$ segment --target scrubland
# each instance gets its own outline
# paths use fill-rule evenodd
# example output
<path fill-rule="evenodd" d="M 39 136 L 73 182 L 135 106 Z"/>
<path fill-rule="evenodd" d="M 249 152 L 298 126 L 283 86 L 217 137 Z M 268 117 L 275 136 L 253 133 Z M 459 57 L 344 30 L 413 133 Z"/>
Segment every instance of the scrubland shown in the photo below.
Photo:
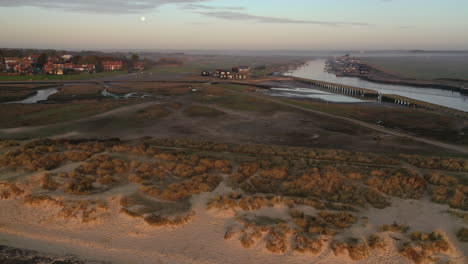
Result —
<path fill-rule="evenodd" d="M 389 157 L 373 153 L 362 153 L 330 149 L 319 149 L 264 145 L 241 145 L 179 139 L 158 139 L 145 138 L 135 141 L 125 142 L 118 139 L 101 140 L 85 139 L 78 140 L 52 139 L 0 141 L 0 162 L 2 174 L 0 181 L 0 203 L 21 202 L 26 208 L 48 208 L 45 214 L 66 226 L 69 222 L 91 225 L 105 224 L 113 216 L 146 225 L 150 228 L 189 226 L 199 214 L 221 215 L 226 221 L 224 235 L 225 240 L 239 240 L 239 245 L 249 251 L 262 246 L 268 254 L 283 255 L 291 253 L 318 256 L 330 248 L 333 255 L 353 261 L 362 261 L 392 249 L 406 260 L 416 263 L 437 263 L 440 258 L 460 260 L 453 249 L 466 250 L 467 232 L 466 222 L 448 213 L 449 209 L 461 214 L 467 210 L 468 187 L 463 166 L 466 160 L 459 158 L 436 158 L 420 156 L 399 156 Z M 447 208 L 443 214 L 453 218 L 455 228 L 451 230 L 439 230 L 435 224 L 432 230 L 419 230 L 419 223 L 397 223 L 390 219 L 375 223 L 366 215 L 370 211 L 392 209 L 400 199 L 442 204 Z M 203 198 L 204 213 L 195 203 Z M 408 162 L 416 166 L 408 168 Z"/>

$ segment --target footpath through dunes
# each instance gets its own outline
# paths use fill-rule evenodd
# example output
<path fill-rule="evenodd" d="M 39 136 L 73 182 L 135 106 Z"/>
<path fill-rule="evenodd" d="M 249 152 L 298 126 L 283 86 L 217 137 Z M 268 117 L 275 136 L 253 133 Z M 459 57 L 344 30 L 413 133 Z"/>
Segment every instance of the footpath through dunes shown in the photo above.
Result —
<path fill-rule="evenodd" d="M 424 143 L 449 150 L 456 151 L 461 153 L 468 154 L 468 148 L 464 146 L 450 144 L 442 142 L 435 140 L 412 136 L 412 135 L 379 126 L 380 125 L 374 125 L 369 123 L 354 119 L 337 115 L 331 114 L 290 103 L 284 101 L 279 99 L 275 99 L 269 96 L 264 95 L 256 93 L 246 92 L 231 89 L 227 89 L 231 92 L 235 94 L 240 94 L 265 100 L 297 109 L 307 112 L 316 114 L 330 118 L 341 120 L 368 128 L 376 131 L 395 136 L 400 137 L 408 138 L 415 141 Z"/>
<path fill-rule="evenodd" d="M 370 264 L 375 263 L 437 263 L 434 259 L 444 259 L 456 263 L 465 263 L 468 250 L 463 231 L 466 226 L 463 218 L 468 209 L 466 177 L 468 172 L 468 160 L 456 158 L 432 158 L 411 155 L 388 157 L 375 153 L 364 153 L 340 150 L 263 145 L 240 145 L 182 139 L 145 139 L 135 141 L 76 139 L 12 141 L 0 141 L 0 205 L 3 213 L 0 219 L 0 235 L 12 246 L 66 255 L 70 253 L 87 258 L 122 263 L 255 263 L 350 263 Z M 406 168 L 409 162 L 417 169 Z"/>

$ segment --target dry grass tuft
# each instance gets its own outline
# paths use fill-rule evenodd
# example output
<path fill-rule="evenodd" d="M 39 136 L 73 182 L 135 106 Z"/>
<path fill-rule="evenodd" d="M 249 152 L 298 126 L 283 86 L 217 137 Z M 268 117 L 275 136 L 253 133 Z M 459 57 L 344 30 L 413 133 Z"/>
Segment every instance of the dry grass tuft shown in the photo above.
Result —
<path fill-rule="evenodd" d="M 400 250 L 400 253 L 415 263 L 419 264 L 420 263 L 433 262 L 435 256 L 441 253 L 447 252 L 450 248 L 450 246 L 446 239 L 441 234 L 436 232 L 428 233 L 417 232 L 413 232 L 410 237 L 412 241 L 404 244 Z"/>
<path fill-rule="evenodd" d="M 409 226 L 404 225 L 400 225 L 396 223 L 394 223 L 390 225 L 388 224 L 381 225 L 379 228 L 380 232 L 390 232 L 406 234 L 410 228 L 409 227 Z"/>

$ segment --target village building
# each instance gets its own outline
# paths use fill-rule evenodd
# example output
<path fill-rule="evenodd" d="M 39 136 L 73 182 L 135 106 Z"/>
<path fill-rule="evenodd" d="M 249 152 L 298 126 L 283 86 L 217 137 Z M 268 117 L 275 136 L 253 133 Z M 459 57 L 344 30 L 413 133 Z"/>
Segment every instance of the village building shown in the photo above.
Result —
<path fill-rule="evenodd" d="M 202 71 L 202 76 L 207 77 L 211 76 L 214 74 L 212 72 L 206 71 Z"/>
<path fill-rule="evenodd" d="M 224 79 L 232 79 L 233 77 L 232 78 L 232 73 L 229 71 L 227 71 L 223 69 L 217 69 L 214 74 L 213 76 L 217 78 Z"/>
<path fill-rule="evenodd" d="M 123 69 L 123 61 L 104 61 L 102 62 L 104 70 L 110 71 L 115 70 L 119 70 Z"/>
<path fill-rule="evenodd" d="M 5 57 L 5 63 L 8 64 L 15 64 L 19 63 L 20 59 L 21 58 L 15 57 Z"/>
<path fill-rule="evenodd" d="M 37 63 L 40 56 L 41 55 L 31 55 L 27 58 L 29 63 Z"/>
<path fill-rule="evenodd" d="M 48 58 L 48 62 L 55 63 L 56 63 L 60 62 L 60 58 L 59 58 L 55 56 L 52 56 Z"/>
<path fill-rule="evenodd" d="M 240 65 L 242 66 L 233 67 L 232 70 L 233 72 L 241 74 L 249 74 L 251 69 L 250 66 Z"/>
<path fill-rule="evenodd" d="M 223 69 L 217 69 L 214 73 L 207 71 L 203 71 L 201 75 L 205 77 L 213 76 L 214 78 L 227 79 L 248 79 L 250 74 L 250 67 L 248 66 L 237 66 L 232 68 L 232 71 L 228 71 Z"/>
<path fill-rule="evenodd" d="M 133 69 L 136 70 L 144 70 L 144 63 L 142 62 L 136 62 L 135 64 L 134 62 Z"/>
<path fill-rule="evenodd" d="M 62 55 L 61 58 L 66 61 L 72 60 L 71 59 L 75 56 L 68 54 L 64 54 L 66 55 Z"/>

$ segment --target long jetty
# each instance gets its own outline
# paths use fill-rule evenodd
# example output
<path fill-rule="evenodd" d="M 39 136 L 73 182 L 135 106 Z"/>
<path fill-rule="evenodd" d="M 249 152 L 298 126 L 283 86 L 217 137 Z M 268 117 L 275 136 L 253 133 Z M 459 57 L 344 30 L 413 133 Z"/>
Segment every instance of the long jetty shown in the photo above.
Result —
<path fill-rule="evenodd" d="M 311 84 L 321 88 L 324 88 L 338 94 L 343 94 L 351 96 L 360 97 L 374 98 L 379 101 L 405 106 L 411 108 L 421 108 L 439 112 L 441 112 L 465 119 L 468 119 L 468 113 L 463 111 L 442 106 L 402 96 L 391 94 L 379 94 L 377 91 L 368 89 L 360 88 L 339 84 L 315 80 L 307 79 L 303 78 L 293 77 L 294 80 L 302 83 Z"/>
<path fill-rule="evenodd" d="M 293 77 L 293 80 L 303 83 L 310 84 L 323 88 L 330 90 L 331 92 L 348 95 L 357 97 L 378 98 L 379 94 L 377 91 L 363 88 L 361 88 L 333 83 L 321 81 L 302 78 L 297 77 Z"/>
<path fill-rule="evenodd" d="M 446 113 L 461 118 L 468 119 L 468 113 L 463 111 L 434 104 L 414 99 L 409 98 L 402 96 L 390 94 L 382 94 L 380 100 L 383 102 L 391 103 L 400 105 L 405 106 L 411 108 L 422 108 L 434 111 Z"/>

